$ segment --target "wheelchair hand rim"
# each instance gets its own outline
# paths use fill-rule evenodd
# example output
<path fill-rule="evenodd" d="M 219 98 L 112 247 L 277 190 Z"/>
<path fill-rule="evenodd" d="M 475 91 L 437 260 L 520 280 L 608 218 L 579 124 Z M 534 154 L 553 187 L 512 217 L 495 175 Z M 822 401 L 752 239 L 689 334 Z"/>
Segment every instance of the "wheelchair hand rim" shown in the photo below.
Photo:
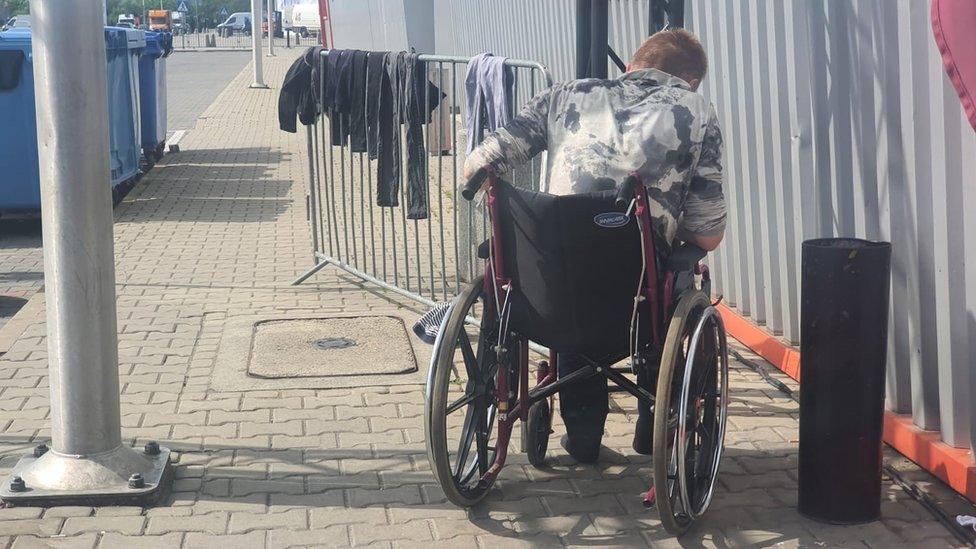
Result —
<path fill-rule="evenodd" d="M 689 517 L 694 520 L 702 516 L 707 509 L 713 496 L 715 484 L 724 448 L 724 440 L 726 428 L 728 397 L 728 371 L 727 340 L 721 316 L 715 307 L 709 305 L 703 311 L 690 340 L 684 370 L 678 410 L 678 424 L 675 436 L 676 456 L 676 480 L 682 506 Z M 719 345 L 718 358 L 721 377 L 721 384 L 718 388 L 719 401 L 717 423 L 717 431 L 708 480 L 708 487 L 698 507 L 692 504 L 688 491 L 686 471 L 686 455 L 688 438 L 687 425 L 687 414 L 690 385 L 697 350 L 705 325 L 709 321 L 714 322 Z"/>

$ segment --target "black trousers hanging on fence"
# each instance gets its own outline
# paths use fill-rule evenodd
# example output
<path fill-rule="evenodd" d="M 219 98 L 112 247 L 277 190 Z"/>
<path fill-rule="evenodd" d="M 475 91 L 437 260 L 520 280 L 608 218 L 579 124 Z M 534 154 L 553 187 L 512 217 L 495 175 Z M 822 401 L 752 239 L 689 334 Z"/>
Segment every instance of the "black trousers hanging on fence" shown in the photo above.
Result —
<path fill-rule="evenodd" d="M 412 219 L 425 219 L 429 216 L 428 184 L 426 170 L 426 151 L 423 126 L 443 97 L 443 93 L 426 78 L 426 63 L 418 60 L 418 54 L 399 52 L 384 54 L 383 72 L 378 72 L 379 60 L 367 61 L 367 92 L 371 97 L 367 104 L 367 120 L 370 156 L 378 159 L 377 178 L 377 205 L 382 206 L 397 206 L 402 175 L 401 164 L 402 155 L 406 152 L 407 168 L 407 218 Z M 407 125 L 405 141 L 401 135 L 400 124 Z"/>
<path fill-rule="evenodd" d="M 389 52 L 384 55 L 383 70 L 380 76 L 379 89 L 371 89 L 367 92 L 378 97 L 373 107 L 368 109 L 374 127 L 376 137 L 373 141 L 377 160 L 377 205 L 385 207 L 394 207 L 399 205 L 398 195 L 400 178 L 400 138 L 399 124 L 400 116 L 399 83 L 401 79 L 400 70 L 405 52 Z"/>
<path fill-rule="evenodd" d="M 426 63 L 417 60 L 418 54 L 409 53 L 404 57 L 403 104 L 404 122 L 407 126 L 406 133 L 408 194 L 408 219 L 426 219 L 429 215 L 428 192 L 428 181 L 426 173 L 426 150 L 424 139 L 423 125 L 428 114 L 424 112 L 425 95 L 431 92 L 427 86 Z"/>
<path fill-rule="evenodd" d="M 381 96 L 384 91 L 389 89 L 387 85 L 386 58 L 391 52 L 369 52 L 367 59 L 366 84 L 365 92 L 366 96 L 366 124 L 367 146 L 370 159 L 374 160 L 378 158 L 382 142 L 388 146 L 393 138 L 389 135 L 380 136 L 381 127 L 380 120 L 392 120 L 392 99 L 382 100 Z M 391 132 L 393 125 L 382 125 L 384 131 Z M 390 205 L 381 203 L 378 205 Z"/>
<path fill-rule="evenodd" d="M 365 97 L 366 99 L 367 52 L 360 50 L 347 50 L 339 68 L 340 72 L 336 79 L 334 104 L 335 110 L 345 115 L 342 119 L 343 143 L 347 138 L 351 152 L 360 153 L 367 151 L 367 139 Z"/>

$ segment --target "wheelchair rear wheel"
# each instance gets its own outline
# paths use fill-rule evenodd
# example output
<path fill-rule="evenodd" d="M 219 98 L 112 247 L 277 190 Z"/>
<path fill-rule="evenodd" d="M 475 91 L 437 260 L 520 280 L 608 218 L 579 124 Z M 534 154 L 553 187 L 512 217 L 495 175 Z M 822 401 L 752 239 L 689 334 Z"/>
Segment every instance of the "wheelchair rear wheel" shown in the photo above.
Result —
<path fill-rule="evenodd" d="M 497 318 L 492 300 L 484 295 L 484 276 L 478 276 L 454 301 L 440 328 L 434 350 L 426 392 L 425 423 L 428 458 L 434 474 L 446 496 L 452 503 L 464 507 L 472 506 L 484 498 L 493 483 L 483 483 L 481 479 L 495 459 L 494 427 L 497 408 L 495 392 L 495 374 L 498 366 L 494 354 L 489 350 L 498 333 Z M 468 316 L 481 318 L 480 328 L 466 323 Z"/>
<path fill-rule="evenodd" d="M 726 334 L 720 315 L 703 292 L 693 291 L 680 296 L 669 326 L 663 350 L 656 394 L 654 431 L 653 435 L 654 477 L 656 500 L 662 523 L 668 532 L 676 536 L 683 534 L 706 510 L 711 500 L 723 451 L 728 399 L 728 366 Z"/>

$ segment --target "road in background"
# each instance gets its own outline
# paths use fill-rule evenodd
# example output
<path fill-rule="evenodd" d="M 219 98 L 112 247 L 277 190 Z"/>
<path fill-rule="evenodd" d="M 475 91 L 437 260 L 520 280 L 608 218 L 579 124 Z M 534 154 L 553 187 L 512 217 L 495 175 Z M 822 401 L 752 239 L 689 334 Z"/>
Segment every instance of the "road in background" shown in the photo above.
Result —
<path fill-rule="evenodd" d="M 250 58 L 250 51 L 230 52 L 175 52 L 167 58 L 167 129 L 170 133 L 177 130 L 191 130 L 199 117 L 218 95 L 246 65 Z M 41 244 L 41 230 L 39 220 L 0 220 L 0 329 L 43 285 L 43 262 Z"/>
<path fill-rule="evenodd" d="M 243 69 L 250 59 L 250 51 L 243 50 L 231 52 L 218 51 L 210 52 L 175 52 L 167 58 L 167 110 L 167 132 L 192 129 L 199 117 L 236 75 Z"/>

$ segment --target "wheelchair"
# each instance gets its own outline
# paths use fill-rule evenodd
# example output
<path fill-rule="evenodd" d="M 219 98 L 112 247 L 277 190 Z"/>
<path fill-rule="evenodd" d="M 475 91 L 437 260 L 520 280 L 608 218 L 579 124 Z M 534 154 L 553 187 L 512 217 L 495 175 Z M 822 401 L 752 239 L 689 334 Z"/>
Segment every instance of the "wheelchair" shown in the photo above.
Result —
<path fill-rule="evenodd" d="M 490 223 L 490 238 L 478 248 L 486 269 L 451 302 L 437 333 L 425 394 L 425 433 L 430 467 L 449 501 L 464 508 L 475 505 L 488 494 L 506 461 L 516 420 L 522 420 L 522 447 L 533 466 L 544 464 L 553 413 L 552 400 L 562 386 L 594 376 L 603 376 L 653 409 L 653 486 L 643 494 L 645 507 L 657 507 L 664 529 L 678 537 L 704 514 L 711 500 L 723 451 L 728 401 L 728 356 L 726 334 L 721 317 L 709 299 L 709 275 L 702 250 L 686 246 L 661 254 L 668 246 L 653 235 L 648 191 L 635 174 L 614 190 L 560 197 L 517 188 L 482 169 L 466 184 L 461 194 L 469 201 L 484 187 Z M 585 367 L 558 378 L 554 350 L 582 355 Z M 656 387 L 642 387 L 628 376 L 644 368 L 656 373 Z M 549 359 L 530 364 L 530 344 L 549 349 Z"/>

